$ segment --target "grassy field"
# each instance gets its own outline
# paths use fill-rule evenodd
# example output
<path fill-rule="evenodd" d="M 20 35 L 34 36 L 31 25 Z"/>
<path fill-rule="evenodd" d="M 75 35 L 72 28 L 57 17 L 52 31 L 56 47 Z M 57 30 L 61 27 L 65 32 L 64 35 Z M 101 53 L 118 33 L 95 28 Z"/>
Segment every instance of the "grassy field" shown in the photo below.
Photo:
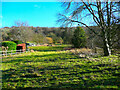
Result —
<path fill-rule="evenodd" d="M 60 51 L 65 49 L 63 48 L 68 48 L 72 46 L 70 45 L 57 45 L 55 46 L 39 46 L 29 47 L 29 49 L 32 49 L 36 51 L 45 51 L 43 52 L 50 51 Z"/>
<path fill-rule="evenodd" d="M 88 59 L 84 58 L 80 58 L 77 56 L 73 54 L 66 51 L 47 51 L 47 49 L 44 50 L 48 52 L 43 52 L 41 48 L 43 47 L 39 47 L 40 49 L 39 51 L 32 52 L 28 52 L 23 54 L 15 55 L 7 57 L 3 57 L 2 64 L 2 82 L 3 80 L 2 88 L 6 90 L 7 89 L 22 89 L 26 88 L 29 90 L 32 88 L 36 89 L 45 88 L 77 88 L 75 89 L 82 88 L 113 88 L 120 89 L 120 60 L 119 56 L 114 55 L 107 57 L 90 58 Z M 38 48 L 37 47 L 33 47 L 35 48 L 38 50 Z"/>

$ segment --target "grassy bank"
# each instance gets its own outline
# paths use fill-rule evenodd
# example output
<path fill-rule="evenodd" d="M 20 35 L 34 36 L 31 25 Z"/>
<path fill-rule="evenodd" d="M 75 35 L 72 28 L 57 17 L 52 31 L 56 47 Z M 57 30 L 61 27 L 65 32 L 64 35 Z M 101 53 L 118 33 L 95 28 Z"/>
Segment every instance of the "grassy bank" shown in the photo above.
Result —
<path fill-rule="evenodd" d="M 89 58 L 90 59 L 80 58 L 77 56 L 72 54 L 65 51 L 49 51 L 47 52 L 36 52 L 30 53 L 32 52 L 12 56 L 3 58 L 2 67 L 3 76 L 2 77 L 3 85 L 3 89 L 22 89 L 26 88 L 28 89 L 35 88 L 33 89 L 44 88 L 116 88 L 116 89 L 120 88 L 120 61 L 118 56 L 113 55 L 109 57 Z"/>

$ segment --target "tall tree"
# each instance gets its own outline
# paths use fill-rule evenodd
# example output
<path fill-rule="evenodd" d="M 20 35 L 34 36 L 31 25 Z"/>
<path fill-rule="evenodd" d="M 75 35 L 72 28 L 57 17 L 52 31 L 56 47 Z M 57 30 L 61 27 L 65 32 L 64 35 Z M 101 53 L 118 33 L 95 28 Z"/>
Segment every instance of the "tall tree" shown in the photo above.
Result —
<path fill-rule="evenodd" d="M 117 30 L 118 28 L 116 24 L 119 24 L 120 19 L 118 15 L 119 11 L 119 6 L 120 6 L 118 2 L 114 2 L 110 1 L 102 2 L 100 0 L 96 0 L 96 2 L 85 2 L 82 0 L 80 1 L 82 2 L 72 2 L 75 0 L 71 0 L 71 2 L 65 2 L 64 1 L 63 6 L 67 8 L 65 8 L 65 12 L 63 14 L 59 14 L 61 18 L 57 21 L 59 22 L 63 22 L 66 26 L 67 25 L 78 23 L 85 26 L 90 30 L 96 35 L 102 37 L 103 43 L 104 55 L 107 56 L 111 55 L 111 51 L 112 45 L 114 42 L 113 38 L 111 37 L 114 37 L 116 33 L 115 32 L 116 28 Z M 92 20 L 99 28 L 100 30 L 100 32 L 97 32 L 89 27 L 87 23 L 86 25 L 86 18 L 88 23 L 89 19 L 91 23 Z M 83 19 L 84 17 L 84 21 Z"/>
<path fill-rule="evenodd" d="M 74 36 L 73 37 L 72 42 L 74 46 L 74 47 L 78 48 L 82 48 L 86 46 L 86 38 L 84 29 L 80 28 L 82 27 L 77 27 L 74 32 Z"/>

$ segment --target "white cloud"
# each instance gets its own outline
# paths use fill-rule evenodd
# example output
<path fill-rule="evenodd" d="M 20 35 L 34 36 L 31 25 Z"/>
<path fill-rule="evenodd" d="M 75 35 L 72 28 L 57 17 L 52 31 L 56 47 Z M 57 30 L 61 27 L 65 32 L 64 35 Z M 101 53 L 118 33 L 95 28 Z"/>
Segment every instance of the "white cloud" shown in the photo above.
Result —
<path fill-rule="evenodd" d="M 39 8 L 41 7 L 38 5 L 34 5 L 34 7 Z"/>

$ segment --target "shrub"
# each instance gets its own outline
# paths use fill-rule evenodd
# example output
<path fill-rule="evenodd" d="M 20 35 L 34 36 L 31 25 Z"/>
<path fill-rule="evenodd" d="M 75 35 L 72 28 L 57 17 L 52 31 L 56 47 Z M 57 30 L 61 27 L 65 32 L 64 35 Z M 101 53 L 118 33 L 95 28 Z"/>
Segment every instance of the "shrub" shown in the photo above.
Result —
<path fill-rule="evenodd" d="M 74 32 L 74 35 L 72 39 L 72 43 L 74 46 L 74 47 L 78 48 L 82 48 L 86 46 L 86 38 L 84 29 L 80 28 L 82 27 L 77 27 Z"/>
<path fill-rule="evenodd" d="M 87 54 L 92 53 L 92 50 L 88 48 L 82 48 L 80 49 L 73 49 L 69 51 L 76 54 L 81 53 Z"/>
<path fill-rule="evenodd" d="M 94 50 L 87 48 L 83 48 L 79 49 L 73 49 L 69 51 L 74 54 L 79 56 L 80 57 L 85 57 L 96 56 L 97 54 L 92 51 Z"/>
<path fill-rule="evenodd" d="M 16 50 L 16 43 L 12 41 L 4 41 L 3 43 L 2 41 L 2 46 L 7 47 L 8 47 L 8 50 Z"/>

